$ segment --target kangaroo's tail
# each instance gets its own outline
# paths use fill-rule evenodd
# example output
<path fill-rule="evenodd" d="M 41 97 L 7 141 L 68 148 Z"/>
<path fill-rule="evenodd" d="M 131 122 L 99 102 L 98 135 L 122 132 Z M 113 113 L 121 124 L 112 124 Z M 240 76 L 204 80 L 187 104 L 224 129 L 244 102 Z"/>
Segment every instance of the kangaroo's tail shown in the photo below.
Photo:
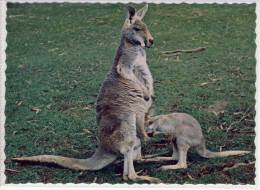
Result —
<path fill-rule="evenodd" d="M 205 158 L 223 157 L 225 157 L 238 155 L 242 155 L 250 153 L 250 151 L 239 151 L 241 150 L 233 151 L 225 151 L 217 152 L 213 152 L 207 149 L 206 148 L 204 140 L 203 143 L 197 146 L 196 149 L 199 155 Z"/>
<path fill-rule="evenodd" d="M 118 157 L 114 154 L 112 154 L 105 151 L 101 148 L 98 148 L 96 151 L 90 158 L 86 159 L 78 159 L 52 155 L 41 155 L 28 157 L 24 157 L 12 158 L 13 161 L 20 162 L 45 163 L 53 164 L 55 165 L 75 170 L 99 170 L 103 168 L 114 161 Z"/>

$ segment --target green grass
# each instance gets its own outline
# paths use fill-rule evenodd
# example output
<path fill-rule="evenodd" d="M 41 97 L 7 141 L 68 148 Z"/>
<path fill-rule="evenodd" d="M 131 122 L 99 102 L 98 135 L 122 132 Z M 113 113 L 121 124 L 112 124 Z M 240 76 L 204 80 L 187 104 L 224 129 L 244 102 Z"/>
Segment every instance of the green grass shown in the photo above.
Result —
<path fill-rule="evenodd" d="M 81 158 L 92 156 L 97 144 L 97 128 L 95 118 L 95 102 L 100 86 L 111 66 L 120 36 L 120 32 L 125 16 L 124 5 L 78 4 L 8 4 L 7 28 L 8 32 L 6 97 L 6 168 L 16 170 L 18 172 L 6 171 L 7 183 L 25 183 L 29 182 L 58 183 L 91 183 L 95 178 L 97 183 L 123 183 L 122 177 L 116 174 L 122 173 L 122 165 L 111 165 L 99 171 L 93 172 L 77 172 L 62 168 L 34 165 L 23 165 L 10 162 L 10 158 L 24 155 L 53 154 Z M 254 146 L 255 86 L 255 27 L 255 4 L 249 5 L 244 4 L 222 5 L 190 5 L 186 4 L 174 5 L 155 5 L 151 4 L 144 20 L 149 27 L 155 41 L 154 47 L 147 50 L 147 54 L 151 71 L 155 80 L 156 106 L 156 114 L 162 114 L 178 111 L 190 113 L 201 122 L 208 147 L 213 150 L 226 149 L 243 150 L 251 150 L 251 154 L 240 157 L 205 159 L 200 157 L 192 151 L 189 155 L 189 161 L 188 168 L 174 171 L 155 171 L 159 164 L 136 165 L 136 171 L 143 170 L 142 174 L 158 177 L 165 183 L 216 184 L 214 183 L 254 184 L 255 170 L 254 165 L 241 167 L 225 172 L 221 169 L 227 164 L 254 160 Z M 160 51 L 180 49 L 188 49 L 206 46 L 206 51 L 189 54 L 182 54 L 179 61 L 174 57 L 164 57 Z M 224 101 L 228 103 L 224 113 L 217 116 L 205 110 L 216 101 Z M 154 142 L 143 147 L 144 154 L 159 152 L 165 150 L 167 146 L 157 149 Z M 201 87 L 200 83 L 209 82 L 211 78 L 222 79 Z M 228 132 L 224 129 L 234 122 L 234 130 Z M 36 114 L 32 107 L 40 108 L 40 112 Z M 90 130 L 87 134 L 84 129 Z M 241 119 L 244 113 L 245 117 Z"/>

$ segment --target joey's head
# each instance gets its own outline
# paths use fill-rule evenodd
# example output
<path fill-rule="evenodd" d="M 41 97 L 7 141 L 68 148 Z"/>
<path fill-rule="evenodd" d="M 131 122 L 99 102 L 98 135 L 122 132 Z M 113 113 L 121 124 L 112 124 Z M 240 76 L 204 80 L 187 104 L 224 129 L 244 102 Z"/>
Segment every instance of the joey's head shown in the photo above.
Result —
<path fill-rule="evenodd" d="M 154 136 L 155 133 L 160 132 L 160 127 L 159 129 L 160 122 L 159 118 L 155 116 L 156 117 L 148 117 L 145 122 L 146 130 L 147 135 L 150 137 Z"/>
<path fill-rule="evenodd" d="M 126 41 L 132 45 L 137 46 L 145 47 L 150 48 L 152 45 L 154 40 L 148 28 L 144 22 L 142 20 L 146 13 L 148 9 L 148 4 L 146 4 L 143 8 L 137 11 L 132 7 L 128 7 L 127 17 L 124 24 L 122 31 L 122 36 Z"/>

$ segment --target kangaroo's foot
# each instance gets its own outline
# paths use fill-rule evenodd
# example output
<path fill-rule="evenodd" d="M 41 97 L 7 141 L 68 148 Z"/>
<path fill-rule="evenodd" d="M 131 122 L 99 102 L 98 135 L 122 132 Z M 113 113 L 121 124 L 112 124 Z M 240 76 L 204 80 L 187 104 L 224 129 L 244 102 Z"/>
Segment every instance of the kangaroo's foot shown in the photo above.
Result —
<path fill-rule="evenodd" d="M 179 163 L 175 165 L 164 165 L 157 169 L 165 171 L 166 170 L 172 170 L 179 169 L 183 169 L 187 168 L 187 164 L 181 164 Z"/>
<path fill-rule="evenodd" d="M 140 181 L 147 181 L 151 183 L 160 183 L 161 181 L 160 179 L 151 177 L 149 176 L 139 176 L 135 171 L 133 163 L 133 148 L 131 148 L 124 156 L 124 164 L 123 179 L 125 180 Z"/>
<path fill-rule="evenodd" d="M 177 141 L 178 151 L 177 151 L 172 155 L 174 155 L 178 156 L 179 161 L 178 162 L 176 165 L 164 165 L 159 168 L 159 170 L 172 170 L 184 168 L 187 168 L 187 154 L 189 147 L 190 146 L 185 143 L 187 142 Z"/>

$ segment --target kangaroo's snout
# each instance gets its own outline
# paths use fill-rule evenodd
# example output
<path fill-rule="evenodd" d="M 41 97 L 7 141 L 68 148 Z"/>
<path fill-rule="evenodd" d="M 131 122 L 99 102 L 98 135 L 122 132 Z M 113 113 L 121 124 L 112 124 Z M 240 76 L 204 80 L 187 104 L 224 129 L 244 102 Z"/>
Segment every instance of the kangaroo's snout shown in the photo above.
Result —
<path fill-rule="evenodd" d="M 154 41 L 154 39 L 149 31 L 147 31 L 146 43 L 146 47 L 149 48 L 153 45 Z"/>
<path fill-rule="evenodd" d="M 146 37 L 146 47 L 149 48 L 153 45 L 154 41 L 154 39 L 152 35 L 148 29 L 147 27 L 146 29 L 146 33 L 145 31 Z"/>
<path fill-rule="evenodd" d="M 149 39 L 150 44 L 153 44 L 154 40 L 155 39 Z"/>
<path fill-rule="evenodd" d="M 149 39 L 145 41 L 147 42 L 145 44 L 147 48 L 149 48 L 153 45 L 154 41 L 153 39 Z"/>

